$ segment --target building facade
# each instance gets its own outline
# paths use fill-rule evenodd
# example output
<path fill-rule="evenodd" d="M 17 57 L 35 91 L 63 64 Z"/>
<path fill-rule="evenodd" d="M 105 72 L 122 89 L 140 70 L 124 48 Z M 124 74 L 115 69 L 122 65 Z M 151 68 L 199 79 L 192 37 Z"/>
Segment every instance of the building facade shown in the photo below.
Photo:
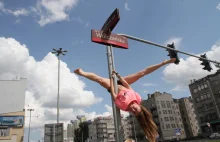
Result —
<path fill-rule="evenodd" d="M 197 118 L 198 118 L 199 125 L 201 129 L 201 132 L 203 136 L 207 136 L 211 133 L 220 131 L 220 70 L 217 71 L 217 72 L 213 74 L 197 80 L 191 80 L 191 82 L 189 85 L 189 87 L 193 101 L 194 106 Z M 211 127 L 208 126 L 207 123 L 210 124 Z"/>
<path fill-rule="evenodd" d="M 23 78 L 16 80 L 0 80 L 0 95 L 2 96 L 0 100 L 0 142 L 23 142 L 24 135 L 25 109 L 24 110 L 25 102 L 25 94 L 27 82 L 27 80 Z"/>
<path fill-rule="evenodd" d="M 182 119 L 180 113 L 179 105 L 173 101 L 172 95 L 164 92 L 165 93 L 156 92 L 153 94 L 148 94 L 148 99 L 143 101 L 143 104 L 152 114 L 154 121 L 158 127 L 159 136 L 158 140 L 161 141 L 165 140 L 169 140 L 178 138 L 182 139 L 186 137 L 185 135 L 185 131 L 183 126 Z"/>
<path fill-rule="evenodd" d="M 179 105 L 181 115 L 185 131 L 186 135 L 187 138 L 194 137 L 198 135 L 199 131 L 199 127 L 196 115 L 194 111 L 194 109 L 192 99 L 188 98 L 184 97 L 186 98 L 176 99 L 174 99 L 174 102 L 178 103 Z"/>
<path fill-rule="evenodd" d="M 95 118 L 93 122 L 89 125 L 89 142 L 116 142 L 115 134 L 114 119 L 110 116 L 106 117 L 99 117 Z M 128 138 L 130 138 L 135 139 L 135 135 L 136 133 L 134 127 L 134 121 L 131 116 L 123 118 L 122 117 L 121 121 L 123 133 L 122 133 L 124 140 Z"/>

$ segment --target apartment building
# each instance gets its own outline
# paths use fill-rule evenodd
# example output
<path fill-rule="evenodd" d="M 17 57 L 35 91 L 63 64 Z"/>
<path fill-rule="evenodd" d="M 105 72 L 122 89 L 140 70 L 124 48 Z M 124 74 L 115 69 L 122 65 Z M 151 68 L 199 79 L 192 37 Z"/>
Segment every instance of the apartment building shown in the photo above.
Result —
<path fill-rule="evenodd" d="M 220 83 L 220 70 L 217 71 L 217 72 L 213 74 L 197 80 L 191 80 L 191 82 L 189 85 L 189 87 L 193 101 L 194 106 L 196 115 L 198 119 L 199 125 L 201 129 L 201 132 L 203 136 L 208 136 L 212 132 L 216 132 L 220 131 Z M 208 127 L 207 123 L 209 123 L 211 127 Z"/>
<path fill-rule="evenodd" d="M 194 137 L 198 135 L 199 131 L 199 127 L 195 112 L 194 111 L 193 103 L 191 98 L 189 97 L 190 98 L 185 97 L 185 98 L 178 99 L 174 99 L 174 102 L 178 103 L 179 105 L 181 115 L 185 131 L 186 135 L 187 138 Z"/>
<path fill-rule="evenodd" d="M 115 132 L 114 121 L 113 117 L 109 116 L 107 117 L 99 117 L 95 118 L 93 122 L 89 125 L 89 141 L 92 142 L 116 142 L 115 136 Z M 132 119 L 134 117 L 129 116 L 121 119 L 122 127 L 123 132 L 122 133 L 124 139 L 130 138 L 134 139 L 136 138 L 135 135 L 136 134 L 135 130 L 137 131 L 135 128 L 134 121 L 136 120 Z"/>
<path fill-rule="evenodd" d="M 182 139 L 186 137 L 185 134 L 185 132 L 182 120 L 180 113 L 179 105 L 173 101 L 172 95 L 164 92 L 165 93 L 156 92 L 152 94 L 148 94 L 148 99 L 143 101 L 143 104 L 152 114 L 154 121 L 158 127 L 159 136 L 158 141 L 169 140 L 178 138 Z"/>
<path fill-rule="evenodd" d="M 113 119 L 110 115 L 109 117 L 101 117 L 95 118 L 93 122 L 89 125 L 89 141 L 92 142 L 114 142 L 116 141 L 115 138 L 114 120 Z"/>

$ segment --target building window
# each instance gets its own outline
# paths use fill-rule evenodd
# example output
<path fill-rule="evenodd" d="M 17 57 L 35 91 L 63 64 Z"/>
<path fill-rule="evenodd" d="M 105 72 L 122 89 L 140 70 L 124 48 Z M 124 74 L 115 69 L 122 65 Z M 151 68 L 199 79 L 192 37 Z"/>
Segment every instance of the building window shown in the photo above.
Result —
<path fill-rule="evenodd" d="M 163 118 L 161 118 L 161 121 L 163 121 Z"/>
<path fill-rule="evenodd" d="M 166 121 L 169 121 L 168 117 L 164 117 L 165 122 Z"/>
<path fill-rule="evenodd" d="M 0 136 L 3 137 L 9 136 L 9 133 L 10 129 L 8 128 L 1 128 L 0 131 Z"/>
<path fill-rule="evenodd" d="M 197 93 L 197 88 L 196 88 L 192 91 L 195 93 Z"/>
<path fill-rule="evenodd" d="M 162 129 L 165 129 L 164 126 L 165 125 L 162 125 Z"/>

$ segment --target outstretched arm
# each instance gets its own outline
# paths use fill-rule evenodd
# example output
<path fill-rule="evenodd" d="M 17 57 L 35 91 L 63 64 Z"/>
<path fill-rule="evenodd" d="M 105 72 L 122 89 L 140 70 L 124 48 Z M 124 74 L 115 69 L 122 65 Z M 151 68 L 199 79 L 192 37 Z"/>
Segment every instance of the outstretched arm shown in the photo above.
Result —
<path fill-rule="evenodd" d="M 113 71 L 119 79 L 121 83 L 122 83 L 124 87 L 128 89 L 132 89 L 125 79 L 120 76 L 119 73 L 118 73 L 114 71 Z"/>
<path fill-rule="evenodd" d="M 176 59 L 174 57 L 173 59 L 167 60 L 164 61 L 158 64 L 150 66 L 146 68 L 145 69 L 135 73 L 127 76 L 123 78 L 125 79 L 123 80 L 126 80 L 128 84 L 131 84 L 135 82 L 146 75 L 151 73 L 155 71 L 161 67 L 165 65 L 170 63 L 174 63 Z"/>
<path fill-rule="evenodd" d="M 113 82 L 113 77 L 115 76 L 111 76 L 110 81 L 110 92 L 112 96 L 113 100 L 115 100 L 117 95 L 115 94 L 115 90 Z"/>

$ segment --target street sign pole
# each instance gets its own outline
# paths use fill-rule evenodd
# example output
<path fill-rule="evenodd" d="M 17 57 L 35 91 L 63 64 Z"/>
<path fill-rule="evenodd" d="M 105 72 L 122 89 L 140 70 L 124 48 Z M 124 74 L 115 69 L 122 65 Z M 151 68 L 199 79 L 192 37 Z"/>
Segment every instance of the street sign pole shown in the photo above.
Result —
<path fill-rule="evenodd" d="M 102 30 L 91 30 L 91 38 L 92 42 L 93 42 L 101 44 L 106 45 L 107 55 L 108 66 L 109 74 L 109 78 L 111 78 L 112 72 L 114 70 L 115 70 L 114 62 L 113 51 L 112 46 L 124 49 L 128 49 L 128 41 L 126 37 L 111 33 L 114 28 L 117 24 L 120 19 L 119 10 L 116 8 L 114 11 L 105 22 L 101 29 Z M 113 113 L 115 130 L 115 134 L 116 142 L 123 142 L 123 135 L 121 123 L 121 118 L 120 109 L 116 107 L 112 97 L 112 99 Z M 116 94 L 118 93 L 117 80 L 115 76 L 114 78 L 114 89 Z"/>
<path fill-rule="evenodd" d="M 113 112 L 114 122 L 115 130 L 115 134 L 116 142 L 123 142 L 123 136 L 124 135 L 120 134 L 122 126 L 121 128 L 121 118 L 120 111 L 115 104 L 113 100 L 112 99 Z M 108 65 L 109 73 L 109 77 L 111 77 L 112 71 L 115 70 L 114 64 L 113 53 L 112 46 L 107 46 L 107 57 Z M 114 88 L 116 95 L 118 92 L 118 90 L 116 76 L 114 79 L 114 87 L 115 89 Z"/>

